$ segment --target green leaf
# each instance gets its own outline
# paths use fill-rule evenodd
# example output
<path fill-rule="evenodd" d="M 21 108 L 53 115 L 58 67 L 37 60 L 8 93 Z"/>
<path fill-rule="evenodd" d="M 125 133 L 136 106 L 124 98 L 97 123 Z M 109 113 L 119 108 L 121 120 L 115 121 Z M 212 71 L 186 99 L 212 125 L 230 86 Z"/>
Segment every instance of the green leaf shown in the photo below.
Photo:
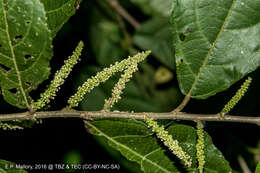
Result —
<path fill-rule="evenodd" d="M 102 120 L 100 119 L 98 120 L 86 122 L 86 126 L 90 132 L 96 135 L 102 136 L 106 138 L 110 146 L 120 151 L 123 156 L 125 156 L 128 160 L 136 162 L 140 164 L 141 168 L 145 173 L 168 172 L 178 172 L 174 164 L 175 157 L 171 154 L 166 155 L 165 151 L 162 146 L 152 133 L 143 122 L 135 120 L 129 119 L 118 119 Z M 174 124 L 167 129 L 170 135 L 172 135 L 174 139 L 178 140 L 184 151 L 188 153 L 192 157 L 193 161 L 192 167 L 187 170 L 189 172 L 197 172 L 196 149 L 196 145 L 197 139 L 196 130 L 192 127 L 185 125 Z M 231 167 L 230 169 L 228 162 L 224 158 L 220 151 L 214 146 L 211 139 L 209 135 L 205 134 L 205 157 L 206 155 L 205 173 L 227 173 L 231 172 Z"/>
<path fill-rule="evenodd" d="M 147 21 L 141 25 L 141 26 L 137 31 L 134 37 L 134 38 L 133 42 L 139 47 L 145 50 L 149 49 L 151 50 L 153 55 L 162 63 L 173 70 L 175 69 L 175 63 L 173 57 L 174 54 L 172 36 L 171 38 L 172 32 L 171 26 L 168 20 L 168 18 L 156 18 Z"/>
<path fill-rule="evenodd" d="M 255 173 L 260 173 L 260 161 L 259 161 L 256 168 Z"/>
<path fill-rule="evenodd" d="M 115 149 L 110 147 L 107 142 L 107 141 L 104 137 L 100 136 L 93 136 L 93 139 L 95 139 L 96 143 L 102 147 L 105 151 L 106 152 L 110 155 L 116 160 L 117 160 L 120 165 L 120 168 L 123 167 L 131 173 L 142 173 L 144 172 L 140 170 L 139 166 L 140 165 L 135 162 L 132 162 L 128 160 L 123 156 L 121 155 L 119 151 Z"/>
<path fill-rule="evenodd" d="M 15 164 L 15 163 L 4 160 L 0 160 L 0 173 L 27 173 L 27 171 L 21 169 L 17 169 L 20 168 L 18 167 L 23 165 Z"/>
<path fill-rule="evenodd" d="M 174 2 L 171 0 L 130 0 L 130 1 L 138 6 L 142 9 L 144 13 L 155 16 L 159 16 L 158 15 L 167 17 L 170 16 L 172 8 L 172 4 Z"/>
<path fill-rule="evenodd" d="M 0 0 L 0 83 L 4 99 L 9 103 L 20 108 L 29 108 L 30 100 L 29 93 L 32 89 L 36 89 L 39 84 L 48 77 L 50 73 L 49 62 L 52 56 L 51 41 L 50 32 L 47 26 L 44 8 L 43 7 L 38 0 L 33 0 L 11 1 Z"/>
<path fill-rule="evenodd" d="M 218 1 L 212 0 L 199 0 L 193 1 L 179 0 L 175 0 L 172 18 L 172 23 L 174 35 L 174 42 L 176 54 L 175 56 L 179 85 L 183 94 L 187 94 L 194 98 L 204 99 L 226 89 L 249 73 L 255 70 L 260 64 L 260 29 L 259 25 L 260 19 L 260 0 L 250 1 L 222 0 Z"/>
<path fill-rule="evenodd" d="M 124 155 L 128 160 L 136 162 L 141 165 L 141 169 L 146 173 L 170 173 L 179 172 L 173 164 L 171 160 L 167 158 L 163 150 L 159 146 L 156 140 L 151 134 L 151 133 L 147 128 L 145 124 L 141 122 L 137 122 L 136 120 L 124 120 L 120 121 L 112 120 L 99 120 L 101 121 L 86 122 L 86 125 L 89 130 L 97 135 L 105 137 L 107 139 L 110 146 L 120 151 L 122 155 Z"/>
<path fill-rule="evenodd" d="M 204 134 L 205 138 L 204 140 L 205 142 L 205 161 L 204 173 L 231 173 L 231 169 L 228 162 L 225 159 L 222 154 L 214 145 L 210 136 L 206 133 Z M 192 127 L 185 125 L 180 125 L 176 124 L 178 125 L 173 125 L 171 126 L 167 129 L 169 133 L 173 136 L 173 138 L 178 140 L 180 144 L 187 153 L 191 156 L 192 156 L 193 162 L 193 169 L 190 171 L 198 169 L 197 168 L 196 164 L 195 166 L 196 158 L 196 147 L 197 139 L 196 130 Z"/>
<path fill-rule="evenodd" d="M 90 30 L 89 32 L 90 46 L 93 52 L 98 63 L 103 66 L 107 66 L 115 62 L 120 60 L 119 57 L 123 57 L 125 55 L 125 51 L 122 49 L 121 44 L 122 38 L 119 26 L 115 23 L 106 19 L 102 13 L 97 9 L 91 9 L 90 13 L 92 17 L 90 20 Z"/>
<path fill-rule="evenodd" d="M 69 18 L 75 14 L 76 10 L 76 6 L 77 4 L 79 5 L 82 0 L 40 0 L 44 5 L 45 10 L 46 10 L 47 21 L 50 31 L 51 29 L 51 34 L 53 38 L 54 38 L 56 34 L 61 28 L 68 20 Z"/>

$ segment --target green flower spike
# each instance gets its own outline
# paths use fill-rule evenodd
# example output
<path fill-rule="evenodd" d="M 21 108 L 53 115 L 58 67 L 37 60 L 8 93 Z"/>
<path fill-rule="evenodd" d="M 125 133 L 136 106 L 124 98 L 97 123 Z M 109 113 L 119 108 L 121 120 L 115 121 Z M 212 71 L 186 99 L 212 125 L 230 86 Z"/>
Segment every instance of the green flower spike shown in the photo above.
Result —
<path fill-rule="evenodd" d="M 82 41 L 80 41 L 78 45 L 72 55 L 72 56 L 69 57 L 69 59 L 64 61 L 64 64 L 60 70 L 56 72 L 54 78 L 51 82 L 50 86 L 45 90 L 45 92 L 40 95 L 40 99 L 33 103 L 32 106 L 33 110 L 35 111 L 41 109 L 48 104 L 49 104 L 51 99 L 54 99 L 55 95 L 56 97 L 56 93 L 60 88 L 60 87 L 68 76 L 72 70 L 72 69 L 77 62 L 78 62 L 84 45 Z"/>
<path fill-rule="evenodd" d="M 172 136 L 167 133 L 169 132 L 165 130 L 164 127 L 158 125 L 156 121 L 153 120 L 147 116 L 145 118 L 146 124 L 147 122 L 148 127 L 151 127 L 153 132 L 155 132 L 155 133 L 160 140 L 164 143 L 164 145 L 168 147 L 173 153 L 175 155 L 181 160 L 182 160 L 187 167 L 191 167 L 192 162 L 192 158 L 185 152 L 183 150 L 179 145 L 177 140 L 173 140 Z"/>
<path fill-rule="evenodd" d="M 113 75 L 117 72 L 120 72 L 131 67 L 135 62 L 136 64 L 144 60 L 151 52 L 152 51 L 146 51 L 144 52 L 136 54 L 134 57 L 128 57 L 128 59 L 125 59 L 118 63 L 117 61 L 114 65 L 112 65 L 108 68 L 104 68 L 103 71 L 99 72 L 94 76 L 87 80 L 83 85 L 79 87 L 76 93 L 72 96 L 71 96 L 69 100 L 68 99 L 69 108 L 76 107 L 77 107 L 79 103 L 83 98 L 85 94 L 90 92 L 93 88 L 98 86 L 99 84 L 104 82 L 106 81 Z"/>
<path fill-rule="evenodd" d="M 120 95 L 122 94 L 123 90 L 125 87 L 126 82 L 130 81 L 130 80 L 132 77 L 134 72 L 138 71 L 137 62 L 132 62 L 134 63 L 125 70 L 123 75 L 121 75 L 121 77 L 117 83 L 114 87 L 112 91 L 112 97 L 107 100 L 105 100 L 104 109 L 105 110 L 109 109 L 110 108 L 121 99 Z"/>
<path fill-rule="evenodd" d="M 224 115 L 230 111 L 239 101 L 243 97 L 249 86 L 252 80 L 251 76 L 250 78 L 249 76 L 242 85 L 241 87 L 232 98 L 224 107 L 222 111 L 221 112 L 221 116 L 224 117 Z"/>
<path fill-rule="evenodd" d="M 4 130 L 21 130 L 24 128 L 18 125 L 16 125 L 9 123 L 0 122 L 0 128 Z"/>
<path fill-rule="evenodd" d="M 205 147 L 204 142 L 204 137 L 203 126 L 201 122 L 199 122 L 201 121 L 197 122 L 197 135 L 198 137 L 196 147 L 197 152 L 196 154 L 198 162 L 199 166 L 198 164 L 199 173 L 203 173 L 203 171 L 205 163 L 205 155 L 204 151 Z"/>
<path fill-rule="evenodd" d="M 3 121 L 1 122 L 0 120 L 0 129 L 7 130 L 22 130 L 26 128 L 30 128 L 34 126 L 36 124 L 41 124 L 42 122 L 42 120 L 41 119 L 37 120 L 35 119 L 33 120 L 17 120 Z"/>

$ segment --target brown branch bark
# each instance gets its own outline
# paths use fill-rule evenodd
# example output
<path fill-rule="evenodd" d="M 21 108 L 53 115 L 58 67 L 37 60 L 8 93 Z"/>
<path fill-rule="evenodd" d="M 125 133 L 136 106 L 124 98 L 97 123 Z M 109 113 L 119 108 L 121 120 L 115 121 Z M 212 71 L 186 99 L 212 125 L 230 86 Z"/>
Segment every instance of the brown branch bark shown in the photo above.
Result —
<path fill-rule="evenodd" d="M 107 1 L 115 10 L 118 14 L 119 14 L 127 21 L 136 29 L 138 29 L 140 27 L 140 23 L 133 17 L 119 4 L 117 0 L 107 0 Z"/>
<path fill-rule="evenodd" d="M 88 120 L 91 120 L 95 118 L 129 118 L 138 119 L 142 120 L 147 115 L 156 120 L 157 119 L 181 120 L 197 121 L 199 120 L 204 121 L 209 121 L 228 122 L 249 123 L 253 124 L 260 125 L 260 117 L 244 116 L 226 115 L 222 118 L 219 114 L 193 114 L 181 112 L 172 113 L 174 112 L 160 113 L 156 113 L 146 112 L 140 113 L 120 112 L 116 112 L 94 111 L 76 111 L 62 110 L 60 111 L 55 111 L 37 112 L 33 113 L 35 114 L 30 114 L 29 112 L 9 114 L 0 114 L 0 121 L 23 120 L 43 119 L 50 118 L 80 118 Z"/>

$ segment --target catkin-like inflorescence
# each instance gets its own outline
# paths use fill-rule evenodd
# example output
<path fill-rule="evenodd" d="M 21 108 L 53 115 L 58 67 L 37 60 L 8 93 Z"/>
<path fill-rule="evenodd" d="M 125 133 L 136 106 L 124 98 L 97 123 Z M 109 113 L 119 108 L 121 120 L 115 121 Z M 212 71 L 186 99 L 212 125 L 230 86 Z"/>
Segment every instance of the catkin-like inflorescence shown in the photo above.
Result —
<path fill-rule="evenodd" d="M 247 77 L 249 78 L 245 80 L 245 81 L 240 88 L 232 98 L 224 107 L 222 111 L 221 110 L 221 115 L 223 116 L 231 110 L 239 101 L 244 95 L 246 92 L 252 80 L 252 78 L 251 77 Z"/>
<path fill-rule="evenodd" d="M 199 173 L 203 173 L 203 171 L 205 163 L 205 155 L 204 148 L 205 150 L 204 137 L 203 126 L 201 122 L 199 122 L 201 121 L 197 122 L 197 138 L 198 136 L 196 147 L 197 152 L 196 153 L 197 158 L 198 162 L 198 167 Z"/>
<path fill-rule="evenodd" d="M 98 86 L 99 84 L 104 82 L 106 81 L 117 72 L 120 72 L 131 67 L 131 66 L 134 62 L 138 63 L 144 60 L 151 52 L 152 51 L 146 51 L 144 52 L 136 54 L 134 57 L 129 57 L 126 59 L 125 59 L 118 63 L 117 61 L 114 65 L 112 65 L 108 68 L 104 68 L 103 71 L 99 72 L 94 76 L 87 80 L 83 85 L 79 87 L 76 93 L 72 96 L 70 98 L 68 101 L 69 107 L 70 108 L 78 106 L 79 102 L 83 99 L 85 94 L 90 92 L 93 88 Z"/>
<path fill-rule="evenodd" d="M 137 61 L 133 61 L 132 65 L 127 68 L 121 76 L 121 77 L 114 87 L 112 91 L 112 97 L 107 100 L 105 100 L 104 109 L 105 110 L 109 109 L 110 108 L 121 99 L 121 96 L 120 96 L 123 92 L 123 90 L 125 87 L 126 82 L 130 81 L 131 77 L 132 78 L 134 71 L 135 73 L 138 69 L 137 64 L 138 66 Z"/>
<path fill-rule="evenodd" d="M 40 99 L 33 103 L 32 106 L 33 110 L 35 111 L 39 109 L 41 109 L 48 104 L 49 104 L 51 99 L 54 99 L 58 90 L 59 90 L 61 85 L 63 84 L 65 80 L 68 76 L 72 70 L 72 69 L 77 62 L 78 62 L 84 45 L 82 41 L 80 41 L 78 45 L 72 55 L 68 59 L 64 61 L 64 64 L 60 70 L 56 72 L 54 78 L 48 88 L 40 95 Z"/>
<path fill-rule="evenodd" d="M 184 151 L 183 150 L 179 144 L 177 140 L 173 140 L 172 136 L 167 133 L 169 132 L 165 130 L 164 127 L 158 125 L 156 121 L 153 120 L 147 116 L 145 118 L 146 124 L 147 122 L 148 127 L 151 127 L 153 132 L 155 132 L 155 133 L 160 140 L 164 143 L 164 145 L 168 147 L 173 153 L 175 155 L 181 160 L 182 160 L 187 167 L 191 167 L 192 163 L 192 158 Z"/>
<path fill-rule="evenodd" d="M 24 128 L 21 126 L 9 123 L 4 122 L 0 122 L 0 129 L 7 130 L 21 130 Z"/>
<path fill-rule="evenodd" d="M 0 120 L 0 129 L 7 130 L 21 130 L 25 128 L 30 128 L 34 125 L 37 124 L 42 123 L 42 120 L 40 119 L 38 120 L 35 119 L 31 120 L 26 121 L 28 120 L 21 121 L 19 120 L 14 120 L 2 122 Z"/>

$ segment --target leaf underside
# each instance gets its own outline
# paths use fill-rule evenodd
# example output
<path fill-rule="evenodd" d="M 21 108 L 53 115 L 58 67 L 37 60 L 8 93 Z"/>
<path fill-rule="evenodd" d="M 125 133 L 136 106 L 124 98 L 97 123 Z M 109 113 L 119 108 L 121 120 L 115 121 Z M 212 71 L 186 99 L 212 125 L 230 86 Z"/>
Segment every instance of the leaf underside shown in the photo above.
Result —
<path fill-rule="evenodd" d="M 98 120 L 86 122 L 86 126 L 90 132 L 96 135 L 105 137 L 107 140 L 110 146 L 120 151 L 122 155 L 126 157 L 128 160 L 136 162 L 141 165 L 141 170 L 146 173 L 169 173 L 180 172 L 175 166 L 174 156 L 169 152 L 166 154 L 165 148 L 159 142 L 152 133 L 143 122 L 135 120 L 119 119 L 114 119 L 112 120 Z M 192 157 L 193 161 L 192 168 L 187 169 L 188 172 L 197 172 L 196 153 L 196 145 L 197 141 L 196 130 L 190 126 L 182 125 L 175 125 L 170 126 L 167 130 L 179 143 L 188 154 Z M 205 173 L 215 172 L 213 173 L 227 173 L 231 172 L 231 168 L 229 167 L 228 163 L 224 158 L 221 153 L 213 144 L 211 138 L 205 133 L 205 154 L 206 156 Z"/>
<path fill-rule="evenodd" d="M 234 83 L 242 78 L 249 73 L 255 70 L 260 64 L 260 29 L 259 25 L 260 21 L 260 0 L 249 1 L 243 0 L 175 0 L 172 18 L 172 23 L 174 35 L 174 42 L 176 53 L 175 58 L 179 85 L 183 94 L 189 94 L 192 98 L 204 99 L 228 88 Z"/>
<path fill-rule="evenodd" d="M 36 89 L 39 84 L 48 77 L 50 72 L 49 65 L 49 61 L 52 56 L 51 41 L 51 34 L 47 26 L 44 8 L 42 4 L 37 0 L 0 0 L 0 81 L 3 97 L 9 103 L 20 108 L 24 108 L 29 107 L 30 101 L 29 92 L 34 89 Z"/>

